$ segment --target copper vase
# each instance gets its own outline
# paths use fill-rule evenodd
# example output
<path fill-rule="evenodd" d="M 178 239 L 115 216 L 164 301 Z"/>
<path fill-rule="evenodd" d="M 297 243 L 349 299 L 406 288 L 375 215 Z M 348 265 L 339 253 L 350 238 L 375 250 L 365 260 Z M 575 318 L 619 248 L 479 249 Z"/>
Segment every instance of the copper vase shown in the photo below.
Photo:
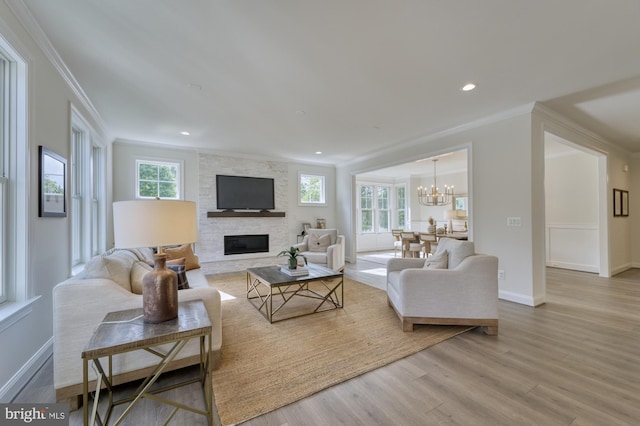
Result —
<path fill-rule="evenodd" d="M 155 254 L 154 259 L 155 264 L 153 270 L 148 272 L 143 278 L 143 321 L 149 323 L 158 323 L 176 318 L 178 315 L 178 293 L 177 276 L 175 272 L 166 268 L 166 254 Z"/>

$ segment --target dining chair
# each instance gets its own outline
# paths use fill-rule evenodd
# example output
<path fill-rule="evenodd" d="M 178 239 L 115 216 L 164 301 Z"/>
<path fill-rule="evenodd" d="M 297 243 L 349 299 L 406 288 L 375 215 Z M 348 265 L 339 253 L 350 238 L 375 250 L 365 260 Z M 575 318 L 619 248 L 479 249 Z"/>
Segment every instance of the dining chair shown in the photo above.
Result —
<path fill-rule="evenodd" d="M 412 232 L 401 232 L 402 250 L 402 258 L 406 257 L 407 253 L 410 253 L 410 245 L 411 243 L 415 243 L 417 240 L 416 235 Z"/>
<path fill-rule="evenodd" d="M 420 233 L 419 238 L 422 244 L 422 249 L 425 258 L 432 254 L 437 246 L 437 238 L 436 234 L 426 233 Z"/>

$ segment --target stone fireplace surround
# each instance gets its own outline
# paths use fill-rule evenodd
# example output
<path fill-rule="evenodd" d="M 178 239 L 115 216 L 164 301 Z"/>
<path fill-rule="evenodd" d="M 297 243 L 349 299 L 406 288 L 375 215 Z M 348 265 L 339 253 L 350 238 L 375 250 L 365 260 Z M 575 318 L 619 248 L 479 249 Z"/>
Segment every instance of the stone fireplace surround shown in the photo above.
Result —
<path fill-rule="evenodd" d="M 288 218 L 286 214 L 282 216 L 234 217 L 208 217 L 208 212 L 218 211 L 216 204 L 216 174 L 275 178 L 275 211 L 286 213 L 288 206 L 288 163 L 273 161 L 260 161 L 243 158 L 237 158 L 212 154 L 199 153 L 199 197 L 198 201 L 199 223 L 199 240 L 195 246 L 204 274 L 210 274 L 243 271 L 250 267 L 270 265 L 283 262 L 282 258 L 276 258 L 277 253 L 291 245 L 288 234 Z M 224 235 L 258 235 L 269 234 L 269 251 L 259 253 L 224 255 Z"/>

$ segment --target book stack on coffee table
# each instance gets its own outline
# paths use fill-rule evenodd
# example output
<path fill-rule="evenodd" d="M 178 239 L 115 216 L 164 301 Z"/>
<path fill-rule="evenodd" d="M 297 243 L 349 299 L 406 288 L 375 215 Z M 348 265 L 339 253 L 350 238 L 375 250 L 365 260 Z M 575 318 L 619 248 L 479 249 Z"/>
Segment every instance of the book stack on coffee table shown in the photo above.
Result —
<path fill-rule="evenodd" d="M 286 266 L 281 266 L 280 270 L 284 273 L 291 276 L 304 276 L 309 274 L 309 271 L 307 267 L 303 266 L 299 266 L 295 269 L 290 269 Z"/>

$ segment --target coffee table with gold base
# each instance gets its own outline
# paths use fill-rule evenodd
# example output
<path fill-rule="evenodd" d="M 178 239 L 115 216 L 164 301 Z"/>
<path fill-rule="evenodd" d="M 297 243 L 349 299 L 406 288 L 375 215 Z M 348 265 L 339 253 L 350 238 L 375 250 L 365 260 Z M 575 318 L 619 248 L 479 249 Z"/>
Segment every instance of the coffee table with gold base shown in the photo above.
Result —
<path fill-rule="evenodd" d="M 266 319 L 271 323 L 291 318 L 343 307 L 343 273 L 314 264 L 307 265 L 310 274 L 302 276 L 291 276 L 281 271 L 279 266 L 271 266 L 251 268 L 247 268 L 247 298 Z"/>

